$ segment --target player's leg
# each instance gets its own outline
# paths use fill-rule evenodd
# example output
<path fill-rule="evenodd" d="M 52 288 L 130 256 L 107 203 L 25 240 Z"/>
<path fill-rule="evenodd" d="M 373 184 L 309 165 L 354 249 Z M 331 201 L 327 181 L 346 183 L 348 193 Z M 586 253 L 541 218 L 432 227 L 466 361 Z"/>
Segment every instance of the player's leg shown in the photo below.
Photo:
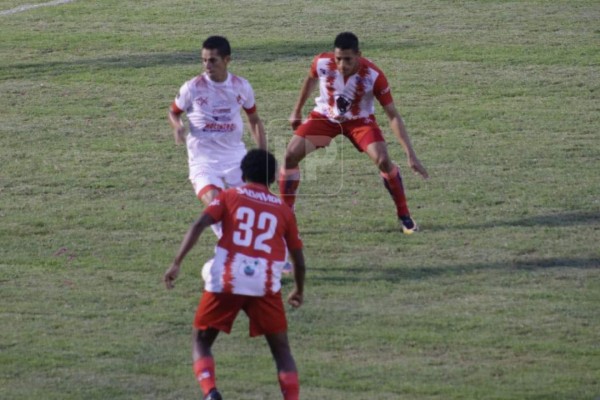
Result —
<path fill-rule="evenodd" d="M 404 234 L 410 234 L 417 230 L 417 226 L 412 218 L 408 207 L 402 179 L 400 172 L 399 167 L 390 160 L 387 150 L 387 143 L 380 141 L 371 143 L 367 146 L 365 151 L 378 168 L 384 184 L 395 204 L 398 218 L 402 226 Z"/>
<path fill-rule="evenodd" d="M 342 132 L 340 125 L 329 121 L 318 114 L 311 114 L 307 120 L 297 128 L 286 149 L 284 158 L 284 162 L 280 170 L 279 179 L 279 189 L 282 200 L 293 209 L 300 181 L 300 174 L 299 163 L 309 154 L 319 148 L 328 146 L 331 140 L 336 136 Z"/>
<path fill-rule="evenodd" d="M 268 344 L 276 364 L 278 375 L 278 379 L 284 400 L 298 400 L 299 396 L 299 385 L 298 374 L 295 362 L 291 352 L 287 335 L 287 332 L 282 332 L 278 333 L 265 335 Z"/>
<path fill-rule="evenodd" d="M 194 361 L 200 358 L 205 357 L 212 357 L 212 346 L 218 335 L 220 331 L 214 328 L 210 328 L 199 330 L 193 327 L 193 357 Z"/>
<path fill-rule="evenodd" d="M 328 120 L 320 115 L 311 113 L 308 120 L 298 127 L 289 143 L 285 152 L 284 162 L 279 172 L 279 192 L 284 202 L 293 209 L 300 182 L 300 170 L 298 166 L 303 159 L 309 154 L 319 148 L 328 146 L 332 139 L 342 132 L 341 126 Z"/>
<path fill-rule="evenodd" d="M 373 115 L 366 121 L 355 121 L 345 124 L 346 134 L 358 150 L 365 152 L 378 168 L 383 179 L 384 186 L 385 186 L 392 198 L 396 207 L 397 215 L 405 234 L 410 234 L 417 230 L 417 226 L 411 218 L 407 203 L 402 180 L 398 166 L 391 161 L 387 150 L 387 146 L 380 129 L 374 117 Z"/>
<path fill-rule="evenodd" d="M 192 347 L 193 367 L 196 378 L 202 390 L 205 400 L 220 400 L 221 397 L 217 390 L 216 385 L 215 363 L 212 351 L 212 346 L 220 331 L 229 333 L 237 315 L 243 304 L 239 296 L 230 294 L 214 293 L 205 291 L 202 296 L 199 303 L 194 320 Z"/>
<path fill-rule="evenodd" d="M 295 203 L 296 196 L 300 181 L 300 173 L 299 164 L 305 157 L 308 154 L 316 149 L 310 142 L 303 137 L 294 135 L 288 144 L 284 157 L 284 161 L 279 173 L 279 189 L 281 198 L 289 207 L 293 208 Z"/>
<path fill-rule="evenodd" d="M 220 178 L 212 174 L 205 173 L 197 176 L 191 179 L 192 184 L 197 197 L 205 206 L 208 206 L 218 195 L 224 188 L 224 183 Z M 221 223 L 211 225 L 211 228 L 217 237 L 221 239 L 222 233 Z"/>
<path fill-rule="evenodd" d="M 275 360 L 278 374 L 278 380 L 285 400 L 297 400 L 299 391 L 298 379 L 298 375 L 295 362 L 292 356 L 287 336 L 287 323 L 281 291 L 274 294 L 267 294 L 261 297 L 251 297 L 243 309 L 249 317 L 250 323 L 249 329 L 251 337 L 265 335 L 268 345 Z"/>
<path fill-rule="evenodd" d="M 197 381 L 201 388 L 204 396 L 208 397 L 212 393 L 216 392 L 216 385 L 215 364 L 211 349 L 214 342 L 218 335 L 219 330 L 212 328 L 201 330 L 194 328 L 193 331 L 192 349 L 193 359 L 193 368 Z"/>

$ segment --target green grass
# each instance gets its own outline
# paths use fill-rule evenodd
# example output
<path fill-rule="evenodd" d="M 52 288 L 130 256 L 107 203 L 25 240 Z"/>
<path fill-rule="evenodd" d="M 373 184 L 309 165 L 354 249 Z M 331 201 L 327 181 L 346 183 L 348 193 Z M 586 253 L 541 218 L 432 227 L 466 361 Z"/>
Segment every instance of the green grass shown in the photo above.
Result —
<path fill-rule="evenodd" d="M 377 115 L 390 141 L 389 152 L 402 168 L 411 210 L 423 229 L 418 235 L 402 236 L 395 222 L 393 206 L 373 166 L 346 141 L 338 140 L 332 153 L 315 153 L 312 160 L 334 158 L 303 184 L 296 211 L 308 261 L 306 305 L 289 313 L 290 338 L 300 371 L 303 398 L 352 399 L 597 399 L 600 395 L 600 151 L 599 138 L 600 6 L 597 1 L 377 1 L 284 2 L 80 1 L 0 16 L 0 383 L 0 399 L 189 399 L 201 396 L 191 373 L 190 328 L 201 287 L 200 266 L 211 255 L 214 238 L 208 233 L 189 256 L 175 292 L 164 291 L 160 280 L 190 222 L 202 211 L 188 182 L 185 149 L 174 146 L 165 112 L 180 85 L 200 70 L 198 55 L 202 39 L 211 34 L 226 34 L 235 49 L 231 70 L 251 80 L 273 151 L 280 155 L 291 133 L 285 124 L 313 55 L 329 49 L 336 33 L 351 29 L 360 36 L 363 52 L 386 71 L 399 109 L 404 117 L 416 151 L 432 176 L 426 182 L 409 173 L 401 147 L 392 138 L 380 108 Z M 230 336 L 221 336 L 215 346 L 219 385 L 226 399 L 279 399 L 273 363 L 263 339 L 247 339 L 247 321 L 242 316 Z M 35 2 L 12 1 L 0 1 L 0 11 Z"/>

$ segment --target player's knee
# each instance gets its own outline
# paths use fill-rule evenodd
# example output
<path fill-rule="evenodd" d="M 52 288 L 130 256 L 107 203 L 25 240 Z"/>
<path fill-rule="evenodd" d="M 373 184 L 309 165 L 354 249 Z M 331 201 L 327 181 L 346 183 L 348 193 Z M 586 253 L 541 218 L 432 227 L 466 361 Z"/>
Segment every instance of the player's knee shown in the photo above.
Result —
<path fill-rule="evenodd" d="M 304 155 L 300 152 L 288 149 L 285 154 L 284 159 L 284 168 L 289 169 L 297 167 L 301 160 L 303 159 Z"/>
<path fill-rule="evenodd" d="M 201 201 L 206 205 L 210 204 L 218 195 L 220 191 L 216 189 L 212 189 L 205 192 L 198 196 Z"/>
<path fill-rule="evenodd" d="M 393 168 L 393 164 L 387 155 L 381 155 L 376 158 L 375 163 L 377 167 L 381 172 L 386 172 L 384 173 L 390 172 Z"/>

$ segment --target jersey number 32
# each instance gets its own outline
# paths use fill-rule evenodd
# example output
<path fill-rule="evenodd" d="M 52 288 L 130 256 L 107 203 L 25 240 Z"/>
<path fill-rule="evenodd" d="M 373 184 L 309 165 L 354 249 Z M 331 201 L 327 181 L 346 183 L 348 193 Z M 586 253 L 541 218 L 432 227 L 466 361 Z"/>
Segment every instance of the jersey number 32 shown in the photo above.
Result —
<path fill-rule="evenodd" d="M 236 214 L 236 218 L 238 222 L 238 226 L 233 235 L 233 241 L 235 245 L 246 247 L 252 247 L 257 250 L 263 251 L 270 254 L 271 252 L 271 247 L 265 243 L 274 237 L 277 225 L 277 219 L 275 215 L 265 211 L 259 212 L 257 217 L 255 210 L 247 207 L 238 207 Z"/>

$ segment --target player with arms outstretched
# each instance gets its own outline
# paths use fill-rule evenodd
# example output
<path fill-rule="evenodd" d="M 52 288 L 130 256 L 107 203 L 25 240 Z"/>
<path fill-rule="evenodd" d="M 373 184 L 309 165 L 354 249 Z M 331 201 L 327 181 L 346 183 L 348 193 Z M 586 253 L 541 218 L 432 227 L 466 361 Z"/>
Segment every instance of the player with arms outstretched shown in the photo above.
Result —
<path fill-rule="evenodd" d="M 314 58 L 308 76 L 304 81 L 295 107 L 290 117 L 290 123 L 295 132 L 286 149 L 285 162 L 280 171 L 279 184 L 281 196 L 288 205 L 293 207 L 300 179 L 299 163 L 306 155 L 320 147 L 327 146 L 332 138 L 340 134 L 346 136 L 359 151 L 366 153 L 379 169 L 385 186 L 395 203 L 398 218 L 404 233 L 410 234 L 418 229 L 409 212 L 399 168 L 390 160 L 387 150 L 387 146 L 374 115 L 374 99 L 381 104 L 389 120 L 391 129 L 405 150 L 410 168 L 426 179 L 429 175 L 415 154 L 401 116 L 395 106 L 387 80 L 383 72 L 372 62 L 361 56 L 358 38 L 352 32 L 343 32 L 336 37 L 334 43 L 334 51 L 320 54 Z M 302 109 L 311 93 L 318 86 L 320 91 L 313 110 L 306 121 L 302 122 Z"/>
<path fill-rule="evenodd" d="M 172 264 L 163 277 L 166 285 L 170 290 L 179 273 L 181 263 L 205 228 L 221 221 L 223 233 L 218 242 L 214 258 L 205 264 L 202 271 L 205 287 L 194 319 L 193 338 L 193 351 L 194 371 L 206 400 L 220 400 L 221 396 L 216 388 L 215 365 L 211 348 L 220 330 L 229 333 L 238 313 L 241 309 L 248 315 L 250 322 L 250 336 L 265 336 L 275 361 L 280 385 L 284 400 L 299 400 L 299 386 L 297 368 L 289 346 L 287 335 L 287 324 L 281 292 L 281 274 L 286 261 L 286 249 L 294 264 L 293 273 L 295 286 L 288 297 L 288 303 L 295 307 L 301 306 L 303 302 L 305 267 L 303 252 L 294 214 L 278 197 L 269 192 L 268 186 L 275 180 L 276 160 L 268 151 L 253 149 L 243 159 L 241 165 L 245 186 L 224 190 L 210 203 L 201 216 L 189 229 Z"/>

